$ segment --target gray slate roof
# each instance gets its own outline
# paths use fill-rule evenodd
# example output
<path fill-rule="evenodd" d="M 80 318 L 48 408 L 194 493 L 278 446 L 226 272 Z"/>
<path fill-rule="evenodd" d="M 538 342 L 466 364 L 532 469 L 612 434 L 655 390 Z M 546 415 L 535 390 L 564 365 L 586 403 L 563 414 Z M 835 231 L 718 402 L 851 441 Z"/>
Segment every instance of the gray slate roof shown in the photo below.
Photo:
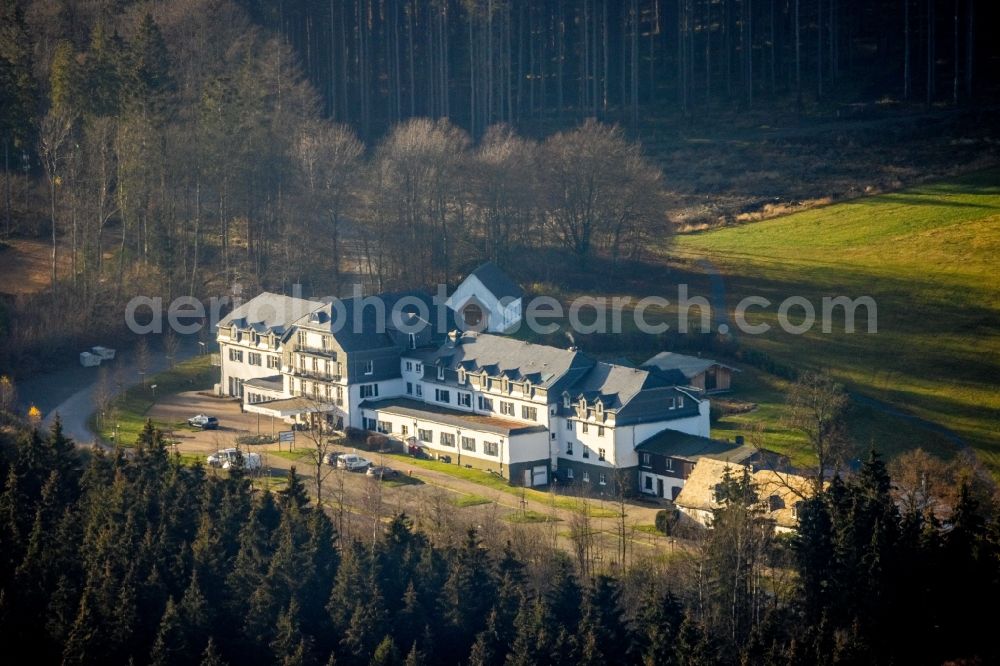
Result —
<path fill-rule="evenodd" d="M 492 262 L 486 262 L 474 270 L 470 275 L 475 275 L 484 286 L 498 299 L 509 298 L 514 299 L 521 298 L 524 293 L 522 288 L 518 285 L 497 266 Z"/>
<path fill-rule="evenodd" d="M 276 335 L 283 335 L 293 323 L 309 313 L 323 306 L 323 302 L 287 296 L 270 292 L 263 292 L 232 311 L 220 320 L 218 327 L 227 327 L 235 323 L 242 330 L 252 329 L 259 333 L 266 333 L 273 330 Z"/>
<path fill-rule="evenodd" d="M 373 300 L 368 302 L 363 298 L 346 298 L 335 301 L 343 306 L 342 310 L 331 301 L 295 322 L 296 326 L 331 333 L 343 350 L 348 353 L 401 346 L 402 340 L 393 338 L 397 331 L 392 316 L 394 307 L 405 297 L 418 299 L 424 302 L 431 322 L 417 317 L 418 307 L 410 300 L 403 302 L 400 310 L 406 318 L 401 321 L 408 328 L 413 320 L 421 323 L 421 329 L 430 329 L 430 335 L 421 337 L 427 340 L 440 340 L 445 336 L 434 331 L 436 312 L 431 295 L 421 291 L 413 291 L 380 294 L 370 298 L 380 300 L 382 307 L 376 307 Z M 356 326 L 356 317 L 360 322 L 361 326 Z M 447 317 L 453 313 L 448 309 Z M 417 318 L 411 320 L 409 316 Z"/>
<path fill-rule="evenodd" d="M 689 460 L 695 460 L 705 457 L 737 463 L 743 463 L 757 453 L 754 447 L 746 445 L 739 446 L 732 443 L 693 435 L 673 430 L 664 430 L 645 440 L 636 446 L 636 451 Z"/>
<path fill-rule="evenodd" d="M 719 366 L 734 370 L 738 370 L 714 360 L 665 351 L 657 354 L 646 361 L 643 365 L 657 368 L 662 371 L 667 372 L 675 370 L 681 372 L 689 379 L 700 374 L 713 366 Z"/>
<path fill-rule="evenodd" d="M 506 376 L 513 381 L 530 380 L 533 385 L 551 390 L 570 384 L 580 379 L 594 365 L 594 361 L 577 351 L 542 345 L 538 345 L 504 336 L 489 334 L 466 334 L 458 339 L 454 344 L 446 343 L 429 354 L 421 354 L 425 363 L 455 370 L 462 366 L 471 374 L 477 374 L 485 369 L 491 377 Z"/>

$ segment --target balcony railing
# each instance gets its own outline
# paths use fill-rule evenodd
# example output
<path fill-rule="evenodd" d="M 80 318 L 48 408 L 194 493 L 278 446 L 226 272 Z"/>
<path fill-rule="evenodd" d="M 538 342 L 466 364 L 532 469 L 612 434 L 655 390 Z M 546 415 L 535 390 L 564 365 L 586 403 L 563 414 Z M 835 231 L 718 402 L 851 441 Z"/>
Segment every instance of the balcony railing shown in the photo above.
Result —
<path fill-rule="evenodd" d="M 305 369 L 297 367 L 291 367 L 291 373 L 295 376 L 310 379 L 328 381 L 341 381 L 343 377 L 342 373 L 327 372 L 320 370 Z"/>

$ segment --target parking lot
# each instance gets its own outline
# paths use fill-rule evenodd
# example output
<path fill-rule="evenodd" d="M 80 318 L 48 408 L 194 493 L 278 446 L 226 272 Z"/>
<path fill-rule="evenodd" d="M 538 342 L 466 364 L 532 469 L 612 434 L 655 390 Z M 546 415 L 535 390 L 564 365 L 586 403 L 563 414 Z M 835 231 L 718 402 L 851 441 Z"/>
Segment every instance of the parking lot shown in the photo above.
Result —
<path fill-rule="evenodd" d="M 569 550 L 568 531 L 580 518 L 574 512 L 535 500 L 522 500 L 514 493 L 502 492 L 441 471 L 426 469 L 394 459 L 389 464 L 399 475 L 385 485 L 364 474 L 322 467 L 324 504 L 347 518 L 340 528 L 346 532 L 371 524 L 371 510 L 384 518 L 397 513 L 406 513 L 426 525 L 450 522 L 459 534 L 470 524 L 483 525 L 499 520 L 501 524 L 521 522 L 516 518 L 529 513 L 552 521 L 547 525 L 520 525 L 520 529 L 543 529 Z M 288 423 L 241 411 L 239 402 L 198 392 L 187 392 L 163 397 L 148 413 L 156 422 L 174 425 L 168 434 L 180 454 L 203 456 L 235 445 L 239 435 L 277 433 L 290 428 Z M 304 433 L 296 433 L 298 441 L 296 449 L 304 455 L 296 461 L 287 444 L 252 445 L 249 449 L 261 453 L 265 469 L 270 477 L 283 477 L 293 464 L 304 478 L 310 494 L 314 494 L 316 469 L 306 452 L 314 446 Z M 616 518 L 605 515 L 614 503 L 594 501 L 594 506 L 600 506 L 605 514 L 588 520 L 598 548 L 613 551 Z M 657 507 L 630 504 L 627 509 L 629 525 L 652 525 Z M 631 539 L 642 551 L 667 547 L 670 541 L 664 537 L 636 532 Z M 198 413 L 218 417 L 219 429 L 199 431 L 187 425 L 187 420 Z M 356 451 L 377 466 L 387 463 L 378 454 Z M 349 447 L 338 446 L 331 449 L 340 452 L 355 451 Z"/>

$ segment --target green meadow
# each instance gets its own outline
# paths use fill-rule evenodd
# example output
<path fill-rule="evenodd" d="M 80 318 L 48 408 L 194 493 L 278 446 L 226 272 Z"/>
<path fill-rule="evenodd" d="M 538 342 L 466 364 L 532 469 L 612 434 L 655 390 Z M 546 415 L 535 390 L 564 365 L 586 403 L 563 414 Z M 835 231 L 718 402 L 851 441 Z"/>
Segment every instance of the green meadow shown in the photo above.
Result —
<path fill-rule="evenodd" d="M 723 274 L 727 305 L 731 310 L 744 296 L 765 296 L 773 305 L 752 310 L 747 320 L 773 326 L 765 335 L 738 334 L 740 346 L 762 351 L 778 362 L 797 368 L 826 368 L 862 398 L 852 414 L 851 434 L 860 446 L 873 445 L 891 454 L 918 445 L 944 455 L 958 448 L 952 434 L 974 448 L 995 473 L 1000 472 L 1000 213 L 1000 170 L 990 170 L 938 183 L 814 209 L 765 221 L 678 236 L 669 250 L 674 270 L 694 284 L 693 293 L 706 293 L 705 259 Z M 871 296 L 877 304 L 877 333 L 869 333 L 865 309 L 859 307 L 855 333 L 845 333 L 843 310 L 834 310 L 831 333 L 823 333 L 818 322 L 807 334 L 791 335 L 777 327 L 778 303 L 790 296 L 806 297 L 821 316 L 822 297 L 850 296 Z M 752 370 L 738 378 L 738 398 L 759 401 L 759 412 L 721 420 L 717 435 L 738 429 L 743 422 L 761 419 L 770 424 L 769 443 L 800 458 L 805 455 L 801 442 L 777 425 L 787 384 Z M 801 322 L 803 309 L 793 307 L 789 319 Z M 879 400 L 896 414 L 865 401 L 865 397 Z M 930 428 L 926 422 L 937 424 L 951 433 Z"/>

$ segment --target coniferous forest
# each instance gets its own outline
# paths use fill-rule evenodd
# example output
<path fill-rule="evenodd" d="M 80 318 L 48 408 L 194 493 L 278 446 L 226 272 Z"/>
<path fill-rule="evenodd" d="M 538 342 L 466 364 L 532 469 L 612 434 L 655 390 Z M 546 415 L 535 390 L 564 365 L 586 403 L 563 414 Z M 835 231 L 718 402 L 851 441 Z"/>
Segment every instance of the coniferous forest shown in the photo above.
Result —
<path fill-rule="evenodd" d="M 581 570 L 560 550 L 486 549 L 473 525 L 460 535 L 426 533 L 403 515 L 376 526 L 375 538 L 341 538 L 327 514 L 314 508 L 302 480 L 293 473 L 284 491 L 256 491 L 238 471 L 220 477 L 200 466 L 186 466 L 168 453 L 161 434 L 149 425 L 130 454 L 77 451 L 56 422 L 50 433 L 27 429 L 3 442 L 4 487 L 0 499 L 0 634 L 32 653 L 35 664 L 239 664 L 791 664 L 994 663 L 998 657 L 988 611 L 1000 584 L 998 522 L 984 478 L 967 474 L 946 513 L 940 503 L 894 500 L 887 467 L 874 452 L 850 482 L 835 478 L 826 491 L 803 506 L 801 529 L 795 537 L 777 537 L 761 518 L 749 477 L 728 475 L 718 489 L 724 501 L 696 558 L 653 559 L 624 571 Z"/>

